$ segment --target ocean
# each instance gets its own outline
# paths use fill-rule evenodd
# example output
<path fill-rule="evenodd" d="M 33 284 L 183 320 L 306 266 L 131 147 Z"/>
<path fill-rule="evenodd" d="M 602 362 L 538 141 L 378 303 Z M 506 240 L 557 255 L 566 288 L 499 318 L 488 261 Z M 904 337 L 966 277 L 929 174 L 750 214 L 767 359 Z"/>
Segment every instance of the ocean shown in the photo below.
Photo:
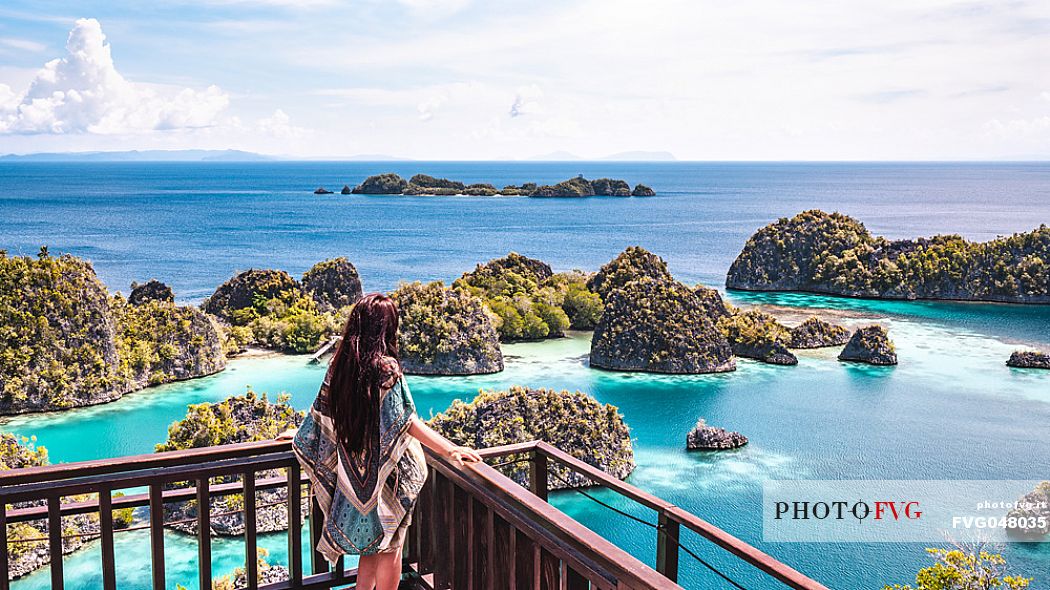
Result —
<path fill-rule="evenodd" d="M 629 244 L 641 245 L 664 257 L 678 279 L 721 287 L 728 267 L 751 232 L 779 217 L 818 207 L 854 215 L 874 232 L 893 238 L 953 232 L 980 241 L 1050 223 L 1050 164 L 611 163 L 276 162 L 272 163 L 0 163 L 0 247 L 12 254 L 35 254 L 42 246 L 88 258 L 109 288 L 126 292 L 131 281 L 156 278 L 172 285 L 180 302 L 198 302 L 233 273 L 250 267 L 285 269 L 297 276 L 324 257 L 346 256 L 358 267 L 366 290 L 389 290 L 403 280 L 452 280 L 480 262 L 514 251 L 545 260 L 557 270 L 595 270 Z M 761 485 L 767 479 L 1045 479 L 1050 455 L 1050 373 L 1008 369 L 1003 363 L 1017 345 L 1050 346 L 1050 306 L 871 301 L 800 294 L 730 293 L 727 298 L 736 305 L 756 304 L 787 316 L 815 311 L 851 325 L 875 321 L 888 325 L 902 364 L 892 368 L 843 365 L 831 350 L 801 351 L 798 367 L 769 366 L 743 359 L 733 374 L 677 377 L 603 372 L 587 367 L 588 335 L 504 346 L 508 370 L 495 375 L 460 378 L 412 378 L 410 382 L 423 417 L 443 410 L 451 400 L 514 384 L 582 390 L 620 408 L 635 440 L 638 467 L 629 480 L 756 545 L 832 588 L 862 589 L 912 581 L 917 569 L 929 563 L 922 544 L 857 544 L 767 543 L 762 540 Z M 218 400 L 245 390 L 291 393 L 295 407 L 309 406 L 323 373 L 300 356 L 235 360 L 219 375 L 145 390 L 114 403 L 56 414 L 15 417 L 0 422 L 0 430 L 35 436 L 57 462 L 150 452 L 189 403 Z M 579 174 L 620 178 L 656 188 L 657 198 L 531 199 L 527 198 L 342 196 L 337 189 L 387 170 L 501 185 L 557 181 Z M 572 492 L 553 494 L 554 504 L 650 564 L 655 560 L 654 538 L 648 530 Z M 699 417 L 749 436 L 750 445 L 724 454 L 686 453 L 685 434 Z M 149 559 L 144 533 L 118 534 L 121 588 L 148 588 Z M 1002 547 L 1013 569 L 1036 578 L 1032 588 L 1050 590 L 1050 542 Z M 749 588 L 777 587 L 768 578 L 732 560 L 695 535 L 685 534 L 684 543 Z M 193 539 L 171 533 L 166 544 L 171 581 L 195 588 Z M 97 544 L 67 557 L 67 579 L 83 590 L 99 588 Z M 215 574 L 229 573 L 244 556 L 236 539 L 215 544 Z M 684 554 L 682 584 L 688 588 L 725 586 Z M 47 571 L 43 570 L 15 583 L 16 590 L 47 588 Z M 263 539 L 273 563 L 286 558 L 282 534 Z M 600 498 L 650 521 L 653 514 L 599 491 Z M 338 194 L 312 195 L 321 184 Z"/>

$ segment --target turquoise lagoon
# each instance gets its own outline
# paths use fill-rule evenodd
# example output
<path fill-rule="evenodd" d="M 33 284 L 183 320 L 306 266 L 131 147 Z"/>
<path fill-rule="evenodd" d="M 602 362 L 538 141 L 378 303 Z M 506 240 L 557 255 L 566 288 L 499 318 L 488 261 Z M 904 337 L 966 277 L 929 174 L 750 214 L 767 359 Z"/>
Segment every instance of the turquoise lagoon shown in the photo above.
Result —
<path fill-rule="evenodd" d="M 381 162 L 149 163 L 0 163 L 0 248 L 12 254 L 35 254 L 41 245 L 87 258 L 112 291 L 152 277 L 171 283 L 180 301 L 197 303 L 234 272 L 250 267 L 284 269 L 297 275 L 327 256 L 346 256 L 359 267 L 366 290 L 391 290 L 399 280 L 451 280 L 481 261 L 515 251 L 547 261 L 557 270 L 595 269 L 632 243 L 662 255 L 677 278 L 717 286 L 750 234 L 776 218 L 812 208 L 841 211 L 862 220 L 871 231 L 894 238 L 947 233 L 983 240 L 1050 222 L 1050 163 L 851 163 Z M 687 377 L 608 373 L 586 367 L 587 336 L 506 346 L 507 370 L 497 375 L 467 378 L 415 378 L 410 381 L 422 414 L 441 411 L 455 398 L 471 398 L 478 389 L 522 384 L 582 390 L 621 409 L 634 434 L 638 467 L 629 480 L 748 540 L 832 588 L 860 589 L 907 581 L 928 561 L 921 544 L 775 544 L 762 542 L 760 507 L 761 481 L 771 478 L 874 479 L 1042 479 L 1050 476 L 1050 373 L 1008 369 L 1003 362 L 1018 344 L 1050 346 L 1050 306 L 868 301 L 799 294 L 730 294 L 734 303 L 767 305 L 778 314 L 797 317 L 815 310 L 848 323 L 879 321 L 889 325 L 902 364 L 886 369 L 840 364 L 832 351 L 803 351 L 797 367 L 775 367 L 744 360 L 733 374 Z M 307 408 L 323 375 L 301 357 L 238 359 L 217 376 L 145 390 L 110 404 L 58 414 L 17 417 L 0 422 L 0 429 L 37 437 L 58 462 L 150 452 L 191 403 L 220 400 L 249 386 L 272 395 L 288 391 L 296 407 Z M 646 199 L 560 199 L 312 195 L 317 185 L 341 186 L 387 170 L 407 176 L 418 173 L 493 184 L 550 183 L 577 175 L 620 178 L 652 185 L 659 196 Z M 557 506 L 651 564 L 655 558 L 652 532 L 569 491 L 552 496 Z M 684 436 L 698 417 L 748 435 L 752 443 L 739 450 L 717 454 L 685 453 Z M 148 541 L 143 532 L 118 534 L 121 589 L 148 588 Z M 1035 588 L 1050 590 L 1050 544 L 1012 544 L 1004 550 L 1014 568 L 1036 578 Z M 167 543 L 169 581 L 195 588 L 194 539 L 170 533 Z M 99 589 L 97 544 L 66 558 L 67 580 L 78 590 Z M 777 587 L 688 533 L 685 542 L 750 588 Z M 214 544 L 215 574 L 228 573 L 243 561 L 239 541 L 225 539 Z M 683 555 L 683 579 L 687 588 L 726 586 Z M 43 570 L 15 583 L 16 590 L 47 589 L 48 575 Z M 262 539 L 275 563 L 286 559 L 283 534 Z M 599 491 L 605 500 L 651 521 L 652 515 Z"/>
<path fill-rule="evenodd" d="M 410 382 L 422 416 L 443 410 L 454 398 L 469 398 L 478 390 L 519 384 L 583 390 L 621 409 L 635 439 L 638 467 L 628 481 L 688 509 L 765 550 L 833 588 L 875 588 L 886 582 L 907 582 L 926 561 L 922 544 L 763 544 L 760 510 L 763 479 L 1028 479 L 1046 477 L 1050 443 L 1050 373 L 1011 369 L 1002 362 L 1020 342 L 994 333 L 1018 307 L 997 305 L 861 301 L 805 295 L 734 294 L 731 300 L 738 305 L 762 304 L 785 316 L 817 312 L 852 325 L 875 320 L 890 327 L 902 364 L 892 368 L 847 365 L 835 361 L 835 350 L 800 351 L 798 367 L 776 367 L 742 359 L 735 373 L 685 377 L 610 373 L 587 367 L 588 333 L 557 340 L 504 346 L 508 368 L 501 374 L 460 378 L 412 378 Z M 187 404 L 219 400 L 250 386 L 260 392 L 291 394 L 293 406 L 305 408 L 311 403 L 324 370 L 298 355 L 234 360 L 226 371 L 211 377 L 149 389 L 110 404 L 55 414 L 16 417 L 2 423 L 2 430 L 36 435 L 56 462 L 148 452 L 166 436 L 166 425 L 183 415 Z M 647 562 L 653 563 L 654 543 L 651 531 L 574 493 L 555 493 L 554 504 Z M 741 450 L 714 454 L 684 452 L 684 435 L 698 418 L 745 433 L 752 442 Z M 119 534 L 121 588 L 148 588 L 148 538 L 145 531 Z M 1011 544 L 1003 549 L 1015 568 L 1037 578 L 1036 588 L 1050 588 L 1050 544 Z M 194 588 L 195 539 L 170 532 L 167 541 L 169 580 Z M 727 558 L 697 536 L 686 535 L 688 546 L 750 588 L 776 587 L 766 577 Z M 65 559 L 75 589 L 99 588 L 96 544 Z M 221 576 L 244 562 L 240 540 L 226 538 L 214 544 L 215 574 Z M 683 554 L 685 587 L 721 587 L 717 580 Z M 275 564 L 286 560 L 285 535 L 275 533 L 261 541 Z M 599 490 L 601 499 L 651 521 L 653 514 Z M 43 570 L 16 583 L 16 590 L 47 588 L 47 572 Z M 1025 308 L 1029 324 L 1050 325 L 1050 308 Z M 1031 344 L 1048 344 L 1046 331 L 1042 337 L 1020 339 Z"/>

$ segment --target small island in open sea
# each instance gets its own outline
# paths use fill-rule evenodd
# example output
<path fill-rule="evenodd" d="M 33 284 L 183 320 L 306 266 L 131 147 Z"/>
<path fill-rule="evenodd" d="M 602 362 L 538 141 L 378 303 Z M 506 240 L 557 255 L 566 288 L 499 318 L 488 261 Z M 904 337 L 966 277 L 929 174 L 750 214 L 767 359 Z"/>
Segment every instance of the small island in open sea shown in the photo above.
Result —
<path fill-rule="evenodd" d="M 570 198 L 597 196 L 636 197 L 656 196 L 655 190 L 643 184 L 636 184 L 633 189 L 625 180 L 606 178 L 588 180 L 581 175 L 552 185 L 540 185 L 536 183 L 525 183 L 521 185 L 508 185 L 500 189 L 489 183 L 466 184 L 462 182 L 421 174 L 417 174 L 406 180 L 394 172 L 370 176 L 351 190 L 346 184 L 340 192 L 344 194 L 427 196 L 450 196 L 455 195 L 478 196 L 527 196 L 531 197 Z M 322 186 L 315 190 L 313 194 L 324 195 L 334 193 Z"/>

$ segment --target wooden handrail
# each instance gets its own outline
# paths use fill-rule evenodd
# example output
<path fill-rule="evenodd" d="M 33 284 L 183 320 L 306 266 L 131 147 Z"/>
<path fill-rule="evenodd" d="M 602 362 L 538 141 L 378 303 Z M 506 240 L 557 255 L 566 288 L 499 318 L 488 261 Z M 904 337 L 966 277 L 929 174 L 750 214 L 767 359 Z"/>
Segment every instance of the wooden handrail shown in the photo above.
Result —
<path fill-rule="evenodd" d="M 634 557 L 548 503 L 532 494 L 512 480 L 485 463 L 466 464 L 461 468 L 452 467 L 448 461 L 426 448 L 429 464 L 451 480 L 481 495 L 497 498 L 515 504 L 529 517 L 526 522 L 539 525 L 568 547 L 587 555 L 597 555 L 603 558 L 603 566 L 612 570 L 616 580 L 634 588 L 673 589 L 682 588 Z M 478 480 L 473 482 L 465 475 L 464 470 L 474 476 Z"/>
<path fill-rule="evenodd" d="M 798 590 L 829 590 L 824 586 L 753 546 L 693 514 L 669 502 L 642 490 L 568 454 L 544 441 L 528 442 L 487 448 L 479 451 L 484 458 L 495 458 L 515 454 L 540 453 L 552 461 L 586 477 L 615 492 L 657 512 L 658 521 L 671 522 L 689 529 L 791 588 Z M 675 539 L 667 541 L 672 543 L 679 540 Z M 673 550 L 677 555 L 677 544 Z"/>
<path fill-rule="evenodd" d="M 37 482 L 122 472 L 134 470 L 161 468 L 200 462 L 251 457 L 270 452 L 291 451 L 291 440 L 267 440 L 261 441 L 143 454 L 112 458 L 101 459 L 0 471 L 0 487 L 19 485 Z"/>

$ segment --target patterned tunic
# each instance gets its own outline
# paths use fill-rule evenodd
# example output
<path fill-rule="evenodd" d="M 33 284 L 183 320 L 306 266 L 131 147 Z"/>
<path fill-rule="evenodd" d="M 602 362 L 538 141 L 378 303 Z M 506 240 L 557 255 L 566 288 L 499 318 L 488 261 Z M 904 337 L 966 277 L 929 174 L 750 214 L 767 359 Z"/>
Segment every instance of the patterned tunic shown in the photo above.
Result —
<path fill-rule="evenodd" d="M 427 476 L 427 468 L 420 443 L 407 432 L 416 410 L 410 392 L 401 375 L 393 375 L 391 385 L 382 392 L 378 431 L 363 453 L 351 454 L 339 443 L 328 407 L 330 376 L 329 372 L 309 413 L 294 439 L 293 449 L 313 484 L 311 488 L 324 514 L 324 527 L 317 549 L 332 564 L 342 554 L 367 555 L 399 549 L 403 543 L 415 502 Z"/>

